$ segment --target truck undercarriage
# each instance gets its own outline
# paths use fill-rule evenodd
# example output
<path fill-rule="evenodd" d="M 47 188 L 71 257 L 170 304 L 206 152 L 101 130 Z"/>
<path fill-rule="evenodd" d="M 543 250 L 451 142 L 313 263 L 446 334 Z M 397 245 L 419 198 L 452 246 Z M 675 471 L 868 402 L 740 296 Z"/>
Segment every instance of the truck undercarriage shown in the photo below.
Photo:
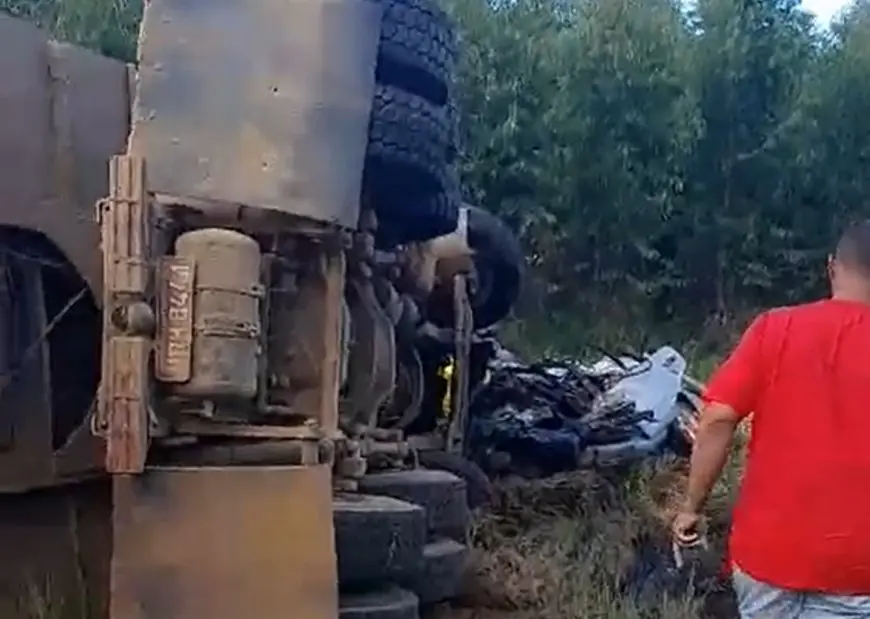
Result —
<path fill-rule="evenodd" d="M 0 16 L 0 36 L 22 54 L 0 60 L 0 113 L 0 160 L 3 165 L 0 308 L 2 382 L 0 396 L 0 542 L 7 551 L 0 565 L 0 615 L 31 617 L 35 605 L 60 606 L 80 617 L 209 619 L 284 616 L 289 610 L 307 618 L 417 617 L 418 607 L 453 596 L 465 554 L 470 498 L 479 503 L 480 483 L 461 458 L 468 390 L 487 347 L 472 334 L 504 318 L 519 291 L 522 259 L 515 239 L 487 212 L 461 204 L 454 160 L 459 146 L 450 76 L 458 49 L 451 24 L 431 0 L 184 3 L 162 0 L 147 4 L 136 69 L 52 41 L 24 23 Z M 446 388 L 452 415 L 439 419 Z"/>

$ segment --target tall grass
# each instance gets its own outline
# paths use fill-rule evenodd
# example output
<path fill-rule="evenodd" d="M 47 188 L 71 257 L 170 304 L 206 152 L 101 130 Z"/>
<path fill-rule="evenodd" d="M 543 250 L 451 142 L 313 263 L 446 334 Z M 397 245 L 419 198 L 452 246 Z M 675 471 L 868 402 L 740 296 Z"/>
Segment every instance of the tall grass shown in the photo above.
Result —
<path fill-rule="evenodd" d="M 701 555 L 689 570 L 677 571 L 670 559 L 669 524 L 682 493 L 686 472 L 686 462 L 663 460 L 647 466 L 627 477 L 621 472 L 582 471 L 545 481 L 507 483 L 499 489 L 494 509 L 480 520 L 474 531 L 474 549 L 464 592 L 458 608 L 447 609 L 438 619 L 732 619 L 736 617 L 731 589 L 719 578 L 735 482 L 739 476 L 741 453 L 739 449 L 709 502 L 711 551 Z"/>

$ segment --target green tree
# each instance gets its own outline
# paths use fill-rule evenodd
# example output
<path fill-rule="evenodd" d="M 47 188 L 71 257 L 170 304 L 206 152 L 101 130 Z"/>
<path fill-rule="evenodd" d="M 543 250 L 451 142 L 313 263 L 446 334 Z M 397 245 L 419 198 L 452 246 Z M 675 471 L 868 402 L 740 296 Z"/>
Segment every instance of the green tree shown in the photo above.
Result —
<path fill-rule="evenodd" d="M 465 181 L 473 197 L 515 223 L 521 230 L 539 275 L 544 279 L 548 312 L 558 306 L 576 315 L 578 309 L 601 311 L 600 301 L 611 303 L 615 296 L 628 295 L 634 301 L 619 305 L 639 311 L 655 296 L 657 279 L 667 269 L 655 247 L 682 191 L 685 163 L 698 129 L 694 101 L 685 86 L 687 32 L 679 9 L 671 1 L 588 0 L 569 6 L 559 2 L 536 1 L 494 5 L 474 0 L 454 6 L 466 43 L 458 90 L 467 130 Z"/>
<path fill-rule="evenodd" d="M 792 210 L 782 183 L 788 172 L 788 161 L 783 158 L 783 138 L 796 120 L 794 108 L 814 46 L 811 18 L 799 9 L 797 0 L 699 0 L 691 24 L 694 33 L 692 58 L 694 63 L 691 87 L 698 93 L 703 130 L 690 171 L 688 210 L 682 219 L 680 233 L 686 240 L 679 263 L 692 283 L 691 294 L 705 309 L 724 321 L 742 303 L 751 305 L 766 298 L 762 293 L 774 286 L 784 242 L 789 242 Z"/>
<path fill-rule="evenodd" d="M 800 101 L 801 122 L 794 132 L 794 193 L 800 196 L 801 203 L 796 210 L 795 227 L 805 246 L 813 248 L 812 257 L 816 264 L 815 283 L 821 279 L 821 260 L 844 225 L 850 220 L 868 216 L 868 199 L 870 195 L 870 176 L 867 171 L 870 160 L 870 119 L 865 112 L 870 106 L 870 92 L 861 85 L 870 83 L 870 2 L 859 0 L 832 25 L 832 33 L 820 43 L 821 52 L 807 78 Z"/>

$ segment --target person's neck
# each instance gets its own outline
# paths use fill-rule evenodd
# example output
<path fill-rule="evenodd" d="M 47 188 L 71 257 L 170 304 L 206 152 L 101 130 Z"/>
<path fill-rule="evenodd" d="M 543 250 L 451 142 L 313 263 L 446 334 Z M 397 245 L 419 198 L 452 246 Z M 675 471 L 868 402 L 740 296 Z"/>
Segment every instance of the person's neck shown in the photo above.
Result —
<path fill-rule="evenodd" d="M 838 291 L 832 294 L 832 300 L 843 301 L 854 303 L 864 304 L 870 306 L 870 290 L 848 290 L 844 291 Z"/>

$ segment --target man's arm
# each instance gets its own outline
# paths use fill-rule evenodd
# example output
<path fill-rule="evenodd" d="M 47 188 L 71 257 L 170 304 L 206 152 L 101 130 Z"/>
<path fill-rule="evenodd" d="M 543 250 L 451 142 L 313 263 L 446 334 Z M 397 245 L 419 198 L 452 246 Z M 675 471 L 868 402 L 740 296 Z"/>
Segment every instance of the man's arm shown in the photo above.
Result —
<path fill-rule="evenodd" d="M 735 430 L 741 418 L 731 406 L 714 402 L 704 408 L 696 435 L 690 462 L 690 470 L 683 511 L 697 513 L 701 512 L 708 497 L 725 466 L 732 446 Z"/>
<path fill-rule="evenodd" d="M 701 511 L 728 458 L 736 428 L 740 421 L 754 410 L 765 384 L 762 350 L 762 341 L 767 315 L 761 315 L 752 323 L 731 355 L 710 380 L 705 394 L 706 406 L 702 413 L 692 452 L 687 492 L 683 512 L 696 513 Z"/>

